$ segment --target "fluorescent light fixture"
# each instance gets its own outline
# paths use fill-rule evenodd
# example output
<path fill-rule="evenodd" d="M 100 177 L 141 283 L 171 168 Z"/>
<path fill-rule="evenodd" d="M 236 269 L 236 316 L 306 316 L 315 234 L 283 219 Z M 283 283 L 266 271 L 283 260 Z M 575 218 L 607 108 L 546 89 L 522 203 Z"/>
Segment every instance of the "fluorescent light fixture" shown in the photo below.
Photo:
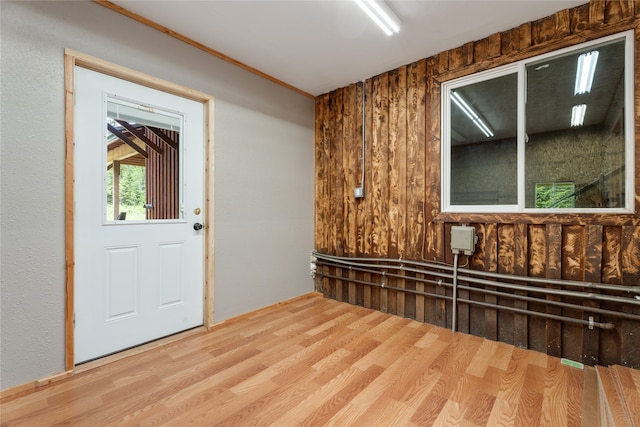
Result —
<path fill-rule="evenodd" d="M 597 51 L 592 51 L 587 53 L 581 54 L 578 58 L 576 77 L 574 95 L 582 94 L 590 92 L 593 81 L 596 65 L 598 60 L 599 52 Z"/>
<path fill-rule="evenodd" d="M 576 105 L 572 107 L 571 126 L 573 127 L 578 126 L 582 126 L 583 124 L 587 106 L 584 104 L 579 104 L 581 105 Z"/>
<path fill-rule="evenodd" d="M 400 20 L 386 4 L 384 1 L 366 0 L 354 0 L 377 25 L 389 36 L 400 31 L 399 24 Z"/>
<path fill-rule="evenodd" d="M 492 131 L 484 122 L 479 116 L 466 102 L 457 92 L 451 91 L 451 97 L 454 102 L 472 121 L 483 133 L 487 137 L 491 137 L 495 134 Z"/>

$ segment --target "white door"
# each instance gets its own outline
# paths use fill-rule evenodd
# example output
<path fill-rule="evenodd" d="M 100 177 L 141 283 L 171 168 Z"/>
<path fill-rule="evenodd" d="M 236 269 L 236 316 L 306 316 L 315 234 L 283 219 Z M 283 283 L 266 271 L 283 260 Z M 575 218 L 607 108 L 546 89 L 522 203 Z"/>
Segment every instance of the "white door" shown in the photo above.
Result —
<path fill-rule="evenodd" d="M 74 205 L 75 363 L 87 361 L 203 324 L 204 275 L 203 232 L 200 226 L 203 220 L 204 152 L 204 104 L 75 66 L 74 149 Z"/>

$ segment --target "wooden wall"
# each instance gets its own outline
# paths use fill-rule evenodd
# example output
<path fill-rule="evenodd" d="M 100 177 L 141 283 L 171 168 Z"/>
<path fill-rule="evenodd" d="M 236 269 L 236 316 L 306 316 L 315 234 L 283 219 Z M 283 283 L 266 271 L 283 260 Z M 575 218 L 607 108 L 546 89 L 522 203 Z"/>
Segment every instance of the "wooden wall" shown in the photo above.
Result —
<path fill-rule="evenodd" d="M 147 203 L 153 204 L 152 208 L 147 210 L 147 219 L 179 219 L 179 152 L 175 143 L 171 144 L 162 139 L 145 127 L 145 135 L 162 150 L 161 154 L 147 147 L 146 174 L 146 183 Z M 173 141 L 178 141 L 180 134 L 176 131 L 166 131 L 161 131 Z"/>
<path fill-rule="evenodd" d="M 440 209 L 440 84 L 444 81 L 636 27 L 640 19 L 640 1 L 595 1 L 464 45 L 368 79 L 365 85 L 365 197 L 357 200 L 352 192 L 360 183 L 363 84 L 356 83 L 316 98 L 315 205 L 315 249 L 323 253 L 348 256 L 398 258 L 449 262 L 453 260 L 448 241 L 451 226 L 463 223 L 474 225 L 480 238 L 476 251 L 469 261 L 471 268 L 512 274 L 599 282 L 632 286 L 640 284 L 640 151 L 639 91 L 635 93 L 636 119 L 635 215 L 442 214 Z M 628 320 L 615 320 L 616 330 L 600 331 L 542 318 L 464 305 L 459 310 L 458 330 L 590 364 L 620 364 L 640 368 L 640 323 Z M 326 296 L 443 326 L 451 324 L 451 306 L 443 300 L 324 278 L 315 284 Z M 414 282 L 408 274 L 406 280 L 395 280 L 394 285 L 439 293 L 444 291 L 435 286 Z M 348 278 L 369 279 L 366 274 L 333 268 L 327 273 Z M 640 81 L 640 40 L 636 34 L 636 89 Z M 636 310 L 603 302 L 600 307 L 616 310 Z M 503 303 L 526 308 L 528 303 L 508 300 Z M 561 313 L 564 309 L 543 307 L 549 313 Z M 485 296 L 486 302 L 496 302 L 497 297 Z M 600 321 L 611 321 L 600 315 Z"/>

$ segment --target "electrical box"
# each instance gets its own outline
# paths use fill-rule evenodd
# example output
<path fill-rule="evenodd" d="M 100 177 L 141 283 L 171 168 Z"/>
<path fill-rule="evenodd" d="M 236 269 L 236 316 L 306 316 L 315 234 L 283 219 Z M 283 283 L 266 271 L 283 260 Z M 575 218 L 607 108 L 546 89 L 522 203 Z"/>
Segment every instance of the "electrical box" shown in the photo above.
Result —
<path fill-rule="evenodd" d="M 357 198 L 363 198 L 364 196 L 364 187 L 356 187 L 354 190 L 354 197 Z"/>
<path fill-rule="evenodd" d="M 477 242 L 477 237 L 475 233 L 475 228 L 473 227 L 463 225 L 461 226 L 452 226 L 451 231 L 451 249 L 454 254 L 464 253 L 466 255 L 472 255 L 475 251 L 475 245 Z"/>

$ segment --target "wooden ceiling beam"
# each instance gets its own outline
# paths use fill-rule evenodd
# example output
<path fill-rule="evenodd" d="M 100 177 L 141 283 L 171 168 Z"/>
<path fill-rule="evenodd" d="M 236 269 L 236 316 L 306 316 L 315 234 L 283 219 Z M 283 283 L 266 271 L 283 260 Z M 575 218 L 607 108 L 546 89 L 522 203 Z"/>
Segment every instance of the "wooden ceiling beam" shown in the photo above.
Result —
<path fill-rule="evenodd" d="M 114 120 L 121 125 L 147 145 L 154 150 L 160 154 L 164 154 L 162 148 L 152 141 L 142 132 L 137 128 L 126 121 L 122 120 L 118 120 Z"/>
<path fill-rule="evenodd" d="M 107 127 L 110 132 L 132 148 L 146 158 L 148 157 L 148 155 L 145 150 L 144 150 L 136 144 L 130 139 L 125 135 L 110 124 L 107 124 Z"/>
<path fill-rule="evenodd" d="M 172 147 L 173 148 L 177 150 L 178 146 L 178 142 L 173 140 L 171 137 L 166 134 L 160 129 L 155 127 L 151 127 L 147 126 L 147 130 L 148 129 L 157 136 Z"/>

